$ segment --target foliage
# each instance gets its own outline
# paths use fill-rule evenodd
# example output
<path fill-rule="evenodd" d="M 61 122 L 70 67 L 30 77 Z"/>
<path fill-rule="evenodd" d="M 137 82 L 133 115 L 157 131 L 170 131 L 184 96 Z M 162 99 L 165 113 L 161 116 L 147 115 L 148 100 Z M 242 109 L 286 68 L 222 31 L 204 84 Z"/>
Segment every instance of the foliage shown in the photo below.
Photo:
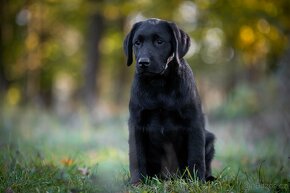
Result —
<path fill-rule="evenodd" d="M 13 2 L 5 1 L 1 15 L 1 48 L 3 52 L 0 64 L 0 71 L 3 75 L 0 88 L 4 86 L 5 90 L 0 91 L 5 98 L 1 101 L 13 105 L 29 102 L 41 104 L 56 105 L 63 96 L 59 96 L 59 92 L 68 92 L 65 100 L 70 102 L 81 99 L 81 92 L 85 84 L 83 72 L 88 59 L 88 43 L 91 38 L 88 34 L 88 28 L 91 16 L 98 12 L 103 18 L 105 23 L 100 42 L 96 43 L 100 53 L 100 62 L 97 72 L 97 95 L 102 103 L 124 104 L 128 99 L 130 77 L 132 77 L 133 69 L 126 69 L 122 47 L 122 42 L 133 22 L 148 17 L 154 17 L 176 21 L 192 38 L 192 45 L 187 57 L 197 75 L 197 80 L 211 82 L 210 87 L 219 89 L 224 98 L 219 104 L 223 103 L 227 97 L 235 87 L 239 88 L 240 83 L 252 85 L 269 78 L 268 74 L 274 74 L 278 67 L 278 61 L 289 42 L 288 38 L 290 29 L 289 16 L 289 1 L 283 0 L 278 2 L 270 1 L 245 1 L 241 0 L 233 1 L 222 0 L 214 1 L 191 1 L 175 0 L 170 2 L 163 0 L 153 1 L 100 1 L 78 0 L 70 1 L 66 0 L 56 1 L 52 0 L 23 2 L 18 0 Z M 202 95 L 210 95 L 208 90 L 201 89 Z"/>

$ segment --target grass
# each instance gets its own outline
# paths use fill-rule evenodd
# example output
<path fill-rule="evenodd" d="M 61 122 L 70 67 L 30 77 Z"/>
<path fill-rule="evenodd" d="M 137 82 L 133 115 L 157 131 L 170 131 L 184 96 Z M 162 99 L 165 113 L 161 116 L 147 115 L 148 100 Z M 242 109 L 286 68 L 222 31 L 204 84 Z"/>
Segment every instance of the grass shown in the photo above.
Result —
<path fill-rule="evenodd" d="M 5 107 L 0 110 L 0 192 L 10 193 L 17 192 L 68 192 L 72 193 L 89 192 L 177 192 L 275 192 L 290 192 L 289 145 L 282 146 L 279 136 L 272 136 L 268 138 L 251 138 L 248 133 L 250 125 L 240 121 L 232 123 L 222 122 L 211 125 L 212 131 L 217 135 L 216 150 L 216 155 L 213 165 L 213 173 L 218 179 L 214 182 L 202 184 L 194 178 L 182 179 L 176 177 L 172 180 L 163 181 L 157 178 L 149 179 L 143 184 L 136 186 L 130 186 L 128 182 L 129 176 L 128 168 L 127 125 L 126 116 L 120 117 L 111 117 L 95 123 L 90 116 L 84 112 L 80 111 L 73 115 L 62 117 L 57 114 L 29 108 L 9 108 Z"/>

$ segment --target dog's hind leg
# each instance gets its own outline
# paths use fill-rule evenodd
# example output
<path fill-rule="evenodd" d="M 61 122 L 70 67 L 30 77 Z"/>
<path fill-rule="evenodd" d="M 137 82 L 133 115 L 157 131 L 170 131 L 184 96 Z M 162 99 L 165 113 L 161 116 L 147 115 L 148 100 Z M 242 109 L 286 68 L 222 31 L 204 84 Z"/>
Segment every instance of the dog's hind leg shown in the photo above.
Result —
<path fill-rule="evenodd" d="M 211 133 L 207 131 L 206 132 L 206 137 L 205 154 L 205 159 L 206 171 L 205 175 L 206 181 L 211 181 L 215 180 L 211 173 L 211 163 L 214 156 L 215 151 L 214 146 L 214 144 L 215 136 Z"/>

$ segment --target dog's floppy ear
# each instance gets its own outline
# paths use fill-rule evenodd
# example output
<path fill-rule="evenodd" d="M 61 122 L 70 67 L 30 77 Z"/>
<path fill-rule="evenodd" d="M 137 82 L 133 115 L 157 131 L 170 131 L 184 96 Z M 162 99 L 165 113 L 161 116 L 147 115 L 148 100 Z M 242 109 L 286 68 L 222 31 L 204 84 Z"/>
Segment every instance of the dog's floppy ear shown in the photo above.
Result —
<path fill-rule="evenodd" d="M 169 23 L 170 29 L 172 30 L 173 36 L 173 41 L 175 56 L 176 60 L 179 65 L 181 65 L 180 61 L 185 55 L 187 53 L 190 46 L 190 37 L 174 23 Z"/>
<path fill-rule="evenodd" d="M 133 25 L 132 29 L 128 34 L 125 39 L 123 43 L 123 48 L 127 57 L 127 66 L 130 66 L 132 64 L 133 60 L 133 48 L 132 50 L 133 44 L 133 39 L 135 32 L 141 24 L 143 22 L 138 22 Z"/>

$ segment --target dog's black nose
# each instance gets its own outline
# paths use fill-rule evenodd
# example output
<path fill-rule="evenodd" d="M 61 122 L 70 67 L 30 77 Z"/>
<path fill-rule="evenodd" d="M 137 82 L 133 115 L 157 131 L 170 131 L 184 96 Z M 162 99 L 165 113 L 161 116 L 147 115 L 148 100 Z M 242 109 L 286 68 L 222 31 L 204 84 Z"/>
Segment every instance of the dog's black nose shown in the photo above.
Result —
<path fill-rule="evenodd" d="M 150 59 L 148 58 L 140 58 L 138 61 L 138 65 L 143 68 L 145 68 L 149 66 L 150 64 Z"/>

